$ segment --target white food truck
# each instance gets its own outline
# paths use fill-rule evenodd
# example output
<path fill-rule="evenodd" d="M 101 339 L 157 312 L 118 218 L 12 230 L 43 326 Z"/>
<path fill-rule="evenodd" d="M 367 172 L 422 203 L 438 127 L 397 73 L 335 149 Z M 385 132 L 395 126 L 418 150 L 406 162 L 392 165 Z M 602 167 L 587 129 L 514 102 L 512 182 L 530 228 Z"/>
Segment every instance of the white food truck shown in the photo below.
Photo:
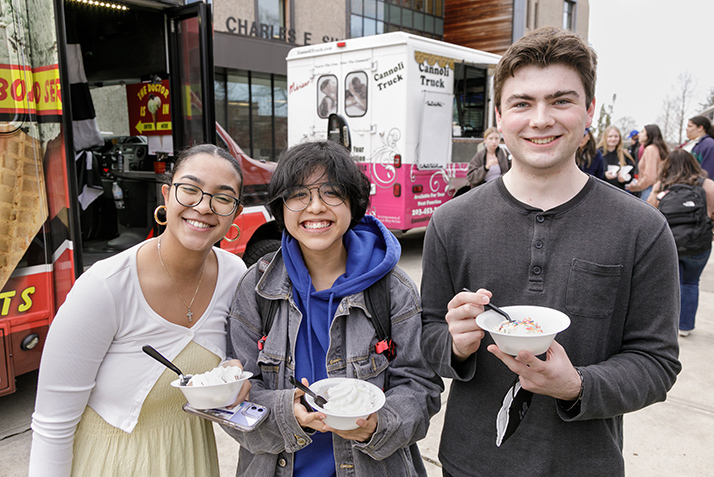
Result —
<path fill-rule="evenodd" d="M 426 225 L 436 207 L 468 188 L 466 177 L 468 162 L 481 142 L 484 130 L 493 124 L 492 75 L 500 56 L 493 54 L 400 32 L 295 48 L 288 54 L 288 145 L 340 136 L 370 179 L 372 186 L 370 212 L 395 232 Z"/>

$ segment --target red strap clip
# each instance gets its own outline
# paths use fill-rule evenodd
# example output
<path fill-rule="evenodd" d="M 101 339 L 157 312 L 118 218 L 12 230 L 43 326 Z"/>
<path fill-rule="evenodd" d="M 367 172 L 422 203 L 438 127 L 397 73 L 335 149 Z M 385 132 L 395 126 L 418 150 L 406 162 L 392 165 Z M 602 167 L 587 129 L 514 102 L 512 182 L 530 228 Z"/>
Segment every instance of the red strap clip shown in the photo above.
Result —
<path fill-rule="evenodd" d="M 264 344 L 267 338 L 267 334 L 263 336 L 258 340 L 257 345 L 259 350 L 263 350 L 264 348 Z"/>
<path fill-rule="evenodd" d="M 375 344 L 375 349 L 376 353 L 385 355 L 390 362 L 395 358 L 397 353 L 396 350 L 396 346 L 394 342 L 390 339 L 385 339 L 380 341 Z"/>

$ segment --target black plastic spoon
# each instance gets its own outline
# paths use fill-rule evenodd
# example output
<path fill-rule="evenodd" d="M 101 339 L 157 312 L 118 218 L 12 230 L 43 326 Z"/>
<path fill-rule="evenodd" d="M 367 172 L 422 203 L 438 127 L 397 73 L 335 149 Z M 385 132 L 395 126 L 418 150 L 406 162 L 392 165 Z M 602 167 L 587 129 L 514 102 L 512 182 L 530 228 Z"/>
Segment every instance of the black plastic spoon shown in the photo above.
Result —
<path fill-rule="evenodd" d="M 289 379 L 292 384 L 309 395 L 313 398 L 316 405 L 322 408 L 327 404 L 327 400 L 323 397 L 315 393 L 309 388 L 292 376 L 290 376 Z"/>
<path fill-rule="evenodd" d="M 514 320 L 509 316 L 507 312 L 504 311 L 495 305 L 491 304 L 493 303 L 483 304 L 484 308 L 486 308 L 492 310 L 500 314 L 506 318 L 509 322 L 514 322 Z M 470 290 L 466 288 L 462 288 L 462 291 L 464 292 L 475 293 Z"/>
<path fill-rule="evenodd" d="M 156 350 L 149 345 L 145 345 L 141 348 L 144 352 L 161 363 L 174 372 L 179 375 L 180 379 L 180 386 L 186 386 L 193 375 L 184 375 L 180 369 Z"/>

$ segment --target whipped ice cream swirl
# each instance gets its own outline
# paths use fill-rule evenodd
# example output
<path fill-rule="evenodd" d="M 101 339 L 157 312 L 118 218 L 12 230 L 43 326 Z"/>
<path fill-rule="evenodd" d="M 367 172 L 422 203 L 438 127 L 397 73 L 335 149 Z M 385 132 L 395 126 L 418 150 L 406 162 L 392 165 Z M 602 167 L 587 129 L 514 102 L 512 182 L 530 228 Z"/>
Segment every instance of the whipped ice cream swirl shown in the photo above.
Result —
<path fill-rule="evenodd" d="M 375 398 L 368 383 L 356 380 L 348 380 L 327 389 L 327 397 L 328 401 L 324 408 L 325 411 L 338 415 L 363 415 L 368 413 L 373 409 L 375 402 Z"/>

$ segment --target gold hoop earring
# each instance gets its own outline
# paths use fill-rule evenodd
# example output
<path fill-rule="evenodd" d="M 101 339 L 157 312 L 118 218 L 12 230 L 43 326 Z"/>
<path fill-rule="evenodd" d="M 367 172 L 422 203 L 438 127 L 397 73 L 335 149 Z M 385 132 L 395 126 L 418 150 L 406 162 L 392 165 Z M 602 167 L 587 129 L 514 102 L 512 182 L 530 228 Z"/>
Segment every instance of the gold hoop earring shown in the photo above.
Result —
<path fill-rule="evenodd" d="M 232 223 L 230 227 L 234 227 L 236 229 L 237 233 L 236 237 L 232 239 L 228 238 L 228 234 L 225 235 L 223 239 L 229 242 L 233 242 L 237 241 L 240 237 L 241 233 L 241 229 L 240 228 L 237 224 L 233 223 Z"/>
<path fill-rule="evenodd" d="M 166 211 L 167 209 L 165 205 L 160 205 L 155 208 L 154 213 L 154 218 L 157 224 L 164 226 L 167 224 L 167 220 L 161 221 L 160 220 L 158 215 L 161 210 L 163 209 L 164 213 L 164 215 L 166 215 Z"/>

